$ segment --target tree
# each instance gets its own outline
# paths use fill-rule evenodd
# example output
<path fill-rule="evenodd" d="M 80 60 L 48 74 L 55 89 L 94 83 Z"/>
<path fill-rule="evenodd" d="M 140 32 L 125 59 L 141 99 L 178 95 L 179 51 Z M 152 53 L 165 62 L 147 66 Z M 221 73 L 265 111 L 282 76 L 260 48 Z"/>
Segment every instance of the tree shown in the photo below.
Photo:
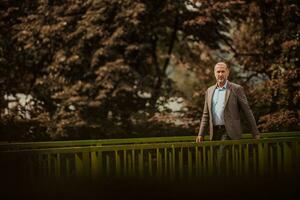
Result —
<path fill-rule="evenodd" d="M 242 13 L 246 13 L 245 20 L 238 24 L 234 37 L 234 43 L 235 55 L 239 63 L 244 66 L 243 70 L 248 72 L 246 81 L 256 77 L 263 78 L 263 82 L 252 92 L 255 104 L 260 117 L 260 127 L 263 131 L 286 130 L 294 130 L 300 128 L 299 120 L 299 90 L 300 86 L 299 77 L 300 72 L 297 66 L 299 66 L 299 27 L 298 23 L 299 15 L 299 8 L 296 1 L 274 1 L 248 1 L 249 6 L 245 7 Z"/>
<path fill-rule="evenodd" d="M 12 72 L 18 74 L 21 70 L 26 79 L 17 79 L 27 83 L 22 85 L 23 89 L 18 86 L 15 91 L 32 95 L 36 106 L 33 115 L 36 120 L 42 119 L 48 130 L 54 136 L 63 136 L 77 133 L 113 132 L 112 127 L 116 127 L 117 133 L 131 134 L 134 124 L 142 118 L 146 119 L 154 115 L 156 111 L 158 97 L 174 95 L 174 88 L 167 74 L 167 70 L 177 64 L 189 65 L 193 68 L 201 63 L 201 57 L 197 54 L 202 53 L 207 49 L 218 49 L 229 43 L 229 19 L 235 16 L 236 10 L 241 5 L 240 1 L 173 1 L 169 0 L 159 1 L 149 1 L 145 0 L 133 1 L 128 0 L 47 1 L 21 2 L 13 3 L 9 1 L 5 1 L 6 10 L 12 9 L 16 11 L 6 16 L 7 12 L 1 12 L 2 19 L 12 19 L 12 23 L 8 24 L 2 20 L 3 24 L 11 34 L 6 40 L 16 48 L 6 50 L 13 55 L 9 62 L 12 67 Z M 10 83 L 5 81 L 6 88 L 4 93 L 11 94 Z M 211 61 L 207 60 L 202 62 L 202 66 Z M 17 76 L 11 79 L 15 80 Z"/>

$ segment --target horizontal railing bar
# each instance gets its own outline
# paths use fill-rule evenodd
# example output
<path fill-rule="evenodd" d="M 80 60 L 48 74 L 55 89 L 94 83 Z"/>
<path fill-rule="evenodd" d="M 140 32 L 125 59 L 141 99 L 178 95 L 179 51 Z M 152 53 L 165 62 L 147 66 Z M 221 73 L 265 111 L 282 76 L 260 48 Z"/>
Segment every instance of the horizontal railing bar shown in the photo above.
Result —
<path fill-rule="evenodd" d="M 171 137 L 160 137 L 138 138 L 116 139 L 91 140 L 84 140 L 62 141 L 38 142 L 26 142 L 18 143 L 0 142 L 0 150 L 15 149 L 19 149 L 50 148 L 64 147 L 85 146 L 100 146 L 104 145 L 123 144 L 131 144 L 154 143 L 181 142 L 194 141 L 196 136 L 175 136 Z M 300 137 L 300 132 L 277 132 L 275 133 L 264 133 L 262 138 L 285 137 Z M 241 139 L 248 139 L 252 138 L 252 134 L 243 134 Z M 205 140 L 209 140 L 208 136 L 205 136 Z"/>
<path fill-rule="evenodd" d="M 120 145 L 100 146 L 96 146 L 74 147 L 66 147 L 39 149 L 12 150 L 4 151 L 0 153 L 78 153 L 82 152 L 101 151 L 103 152 L 106 151 L 133 150 L 147 149 L 168 148 L 186 147 L 205 146 L 231 145 L 242 144 L 255 144 L 266 143 L 287 142 L 291 142 L 300 141 L 300 137 L 281 137 L 279 138 L 263 138 L 258 140 L 254 139 L 233 140 L 219 141 L 206 141 L 200 144 L 193 142 L 182 142 L 168 143 L 146 144 L 136 144 Z"/>

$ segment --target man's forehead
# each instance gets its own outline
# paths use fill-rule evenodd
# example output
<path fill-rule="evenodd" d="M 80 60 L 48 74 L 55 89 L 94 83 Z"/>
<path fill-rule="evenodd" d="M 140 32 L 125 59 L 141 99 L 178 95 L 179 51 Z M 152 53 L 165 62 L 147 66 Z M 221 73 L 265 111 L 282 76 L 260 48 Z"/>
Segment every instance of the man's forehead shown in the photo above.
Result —
<path fill-rule="evenodd" d="M 226 66 L 222 65 L 216 65 L 215 68 L 215 70 L 226 70 L 228 68 Z"/>

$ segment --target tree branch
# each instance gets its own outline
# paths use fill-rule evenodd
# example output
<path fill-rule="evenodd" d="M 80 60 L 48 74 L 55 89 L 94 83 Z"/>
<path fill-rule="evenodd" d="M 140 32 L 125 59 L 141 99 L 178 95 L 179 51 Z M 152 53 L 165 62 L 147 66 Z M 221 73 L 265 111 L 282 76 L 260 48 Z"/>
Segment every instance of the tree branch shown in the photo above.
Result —
<path fill-rule="evenodd" d="M 170 57 L 173 50 L 176 39 L 178 28 L 178 13 L 175 17 L 175 21 L 172 34 L 171 37 L 170 43 L 168 51 L 168 55 L 165 61 L 163 68 L 162 73 L 165 73 L 167 68 L 170 61 Z"/>
<path fill-rule="evenodd" d="M 158 76 L 160 76 L 161 73 L 158 61 L 156 52 L 157 50 L 157 41 L 158 39 L 156 33 L 154 36 L 153 34 L 152 41 L 152 55 L 155 68 L 155 71 Z"/>

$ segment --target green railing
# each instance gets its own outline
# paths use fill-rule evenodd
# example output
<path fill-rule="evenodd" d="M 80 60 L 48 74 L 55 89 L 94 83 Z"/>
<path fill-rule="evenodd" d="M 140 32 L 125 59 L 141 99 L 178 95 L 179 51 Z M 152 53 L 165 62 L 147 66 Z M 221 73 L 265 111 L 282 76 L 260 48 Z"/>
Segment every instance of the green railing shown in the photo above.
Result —
<path fill-rule="evenodd" d="M 265 175 L 288 174 L 296 172 L 300 169 L 300 132 L 295 132 L 291 133 L 274 133 L 264 134 L 263 138 L 259 140 L 247 139 L 251 135 L 244 135 L 244 138 L 240 140 L 220 141 L 207 141 L 201 144 L 194 143 L 195 137 L 142 138 L 136 139 L 102 140 L 32 143 L 1 143 L 0 158 L 5 167 L 1 170 L 7 170 L 7 173 L 18 173 L 18 176 L 32 178 L 36 177 L 79 178 L 89 178 L 96 179 L 116 177 L 134 177 L 166 179 L 190 178 L 215 175 L 220 172 L 216 162 L 220 156 L 217 149 L 222 145 L 225 147 L 224 158 L 221 175 L 235 176 L 246 175 Z"/>
<path fill-rule="evenodd" d="M 46 148 L 68 147 L 91 146 L 117 145 L 123 144 L 127 144 L 160 143 L 184 142 L 194 142 L 196 136 L 176 136 L 172 137 L 160 137 L 138 138 L 114 139 L 89 140 L 84 140 L 62 141 L 38 142 L 0 142 L 0 151 L 3 150 L 29 149 Z M 277 132 L 275 133 L 264 133 L 262 138 L 268 138 L 289 137 L 300 137 L 300 132 Z M 241 139 L 251 139 L 253 135 L 249 134 L 243 134 Z M 205 139 L 207 141 L 209 140 L 209 136 L 206 136 Z"/>

